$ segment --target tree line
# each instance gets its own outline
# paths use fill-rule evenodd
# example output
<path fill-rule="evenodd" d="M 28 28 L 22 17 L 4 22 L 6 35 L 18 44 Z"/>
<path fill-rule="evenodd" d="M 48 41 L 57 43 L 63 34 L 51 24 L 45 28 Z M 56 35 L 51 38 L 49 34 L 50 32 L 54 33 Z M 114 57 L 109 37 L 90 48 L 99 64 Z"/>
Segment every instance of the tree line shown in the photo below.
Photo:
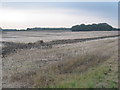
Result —
<path fill-rule="evenodd" d="M 100 24 L 96 24 L 86 25 L 84 24 L 72 26 L 71 30 L 74 31 L 108 31 L 117 30 L 119 29 L 114 28 L 108 24 L 106 23 L 98 23 Z"/>

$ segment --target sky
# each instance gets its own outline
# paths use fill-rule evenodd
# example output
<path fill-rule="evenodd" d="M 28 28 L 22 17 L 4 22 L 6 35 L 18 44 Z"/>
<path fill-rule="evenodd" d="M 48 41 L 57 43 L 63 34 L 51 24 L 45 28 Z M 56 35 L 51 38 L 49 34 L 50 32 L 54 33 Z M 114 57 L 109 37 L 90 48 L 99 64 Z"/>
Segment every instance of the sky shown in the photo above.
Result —
<path fill-rule="evenodd" d="M 107 23 L 113 26 L 114 27 L 118 27 L 118 3 L 116 2 L 2 2 L 0 6 L 0 27 L 1 27 L 5 29 L 23 29 L 37 27 L 64 27 L 69 28 L 73 26 L 74 25 L 86 24 L 101 23 Z"/>

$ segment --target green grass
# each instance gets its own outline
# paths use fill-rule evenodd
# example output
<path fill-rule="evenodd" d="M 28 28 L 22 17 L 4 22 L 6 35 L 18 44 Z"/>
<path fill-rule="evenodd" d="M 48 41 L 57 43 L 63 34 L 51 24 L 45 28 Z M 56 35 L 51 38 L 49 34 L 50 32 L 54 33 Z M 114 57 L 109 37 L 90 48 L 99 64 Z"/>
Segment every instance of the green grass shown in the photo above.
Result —
<path fill-rule="evenodd" d="M 105 80 L 105 74 L 103 73 L 108 72 L 108 68 L 102 67 L 100 67 L 92 71 L 91 70 L 86 73 L 80 74 L 75 74 L 71 75 L 65 80 L 57 83 L 56 85 L 50 87 L 53 88 L 55 87 L 58 88 L 56 87 L 61 88 L 95 88 L 97 83 L 100 83 L 104 78 Z"/>

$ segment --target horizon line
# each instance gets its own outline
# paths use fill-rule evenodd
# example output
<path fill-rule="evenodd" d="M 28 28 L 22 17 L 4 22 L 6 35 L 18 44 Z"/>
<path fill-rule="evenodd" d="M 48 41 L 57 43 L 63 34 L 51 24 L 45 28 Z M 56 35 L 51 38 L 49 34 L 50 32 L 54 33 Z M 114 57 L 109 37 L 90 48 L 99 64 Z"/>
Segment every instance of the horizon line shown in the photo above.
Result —
<path fill-rule="evenodd" d="M 17 29 L 18 30 L 30 28 L 71 28 L 73 26 L 78 25 L 82 25 L 80 24 L 75 24 L 73 25 L 69 26 L 71 27 L 59 26 L 55 27 L 57 26 L 37 26 L 31 27 L 19 28 L 2 28 L 2 26 L 0 26 L 1 29 Z M 98 23 L 94 23 L 88 24 L 83 23 L 81 24 L 89 25 L 96 24 L 100 24 L 102 22 Z M 113 27 L 114 28 L 119 28 L 117 25 L 116 27 L 108 23 L 105 23 Z"/>

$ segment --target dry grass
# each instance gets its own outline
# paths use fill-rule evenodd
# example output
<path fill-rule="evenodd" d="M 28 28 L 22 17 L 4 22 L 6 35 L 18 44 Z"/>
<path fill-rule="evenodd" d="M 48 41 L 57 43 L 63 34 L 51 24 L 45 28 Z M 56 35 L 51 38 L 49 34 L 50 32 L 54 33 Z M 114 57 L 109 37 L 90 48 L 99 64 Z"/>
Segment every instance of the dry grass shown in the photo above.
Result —
<path fill-rule="evenodd" d="M 117 88 L 118 84 L 118 74 L 117 63 L 118 58 L 117 53 L 118 53 L 117 48 L 117 43 L 114 43 L 114 41 L 110 41 L 105 45 L 107 46 L 102 46 L 93 50 L 90 52 L 88 52 L 81 56 L 77 56 L 70 59 L 66 60 L 51 64 L 45 67 L 38 72 L 33 78 L 34 83 L 33 87 L 39 87 L 46 88 L 44 87 L 55 88 L 92 88 L 97 88 L 95 87 L 104 88 Z"/>
<path fill-rule="evenodd" d="M 44 50 L 39 50 L 35 49 L 31 50 L 26 50 L 20 51 L 15 54 L 12 54 L 7 57 L 5 57 L 3 62 L 5 66 L 3 68 L 3 73 L 7 78 L 3 80 L 8 80 L 8 82 L 2 86 L 6 87 L 10 85 L 12 86 L 10 87 L 40 87 L 44 88 L 49 87 L 60 87 L 58 88 L 65 87 L 63 88 L 71 87 L 75 88 L 80 87 L 85 87 L 83 88 L 92 87 L 102 87 L 103 84 L 109 84 L 109 83 L 115 87 L 116 87 L 117 75 L 117 64 L 113 64 L 114 60 L 114 58 L 110 58 L 114 56 L 116 61 L 115 62 L 117 61 L 116 56 L 117 58 L 117 40 L 115 39 L 109 39 L 107 40 L 103 40 L 93 41 L 81 43 L 57 46 L 53 47 L 52 49 Z M 111 61 L 113 67 L 116 67 L 111 71 L 113 72 L 109 71 L 111 69 L 109 65 L 110 65 L 108 61 Z M 38 66 L 44 63 L 41 68 Z M 109 81 L 104 81 L 107 77 Z M 84 84 L 79 85 L 79 83 L 81 83 L 84 82 Z M 18 84 L 23 83 L 21 86 Z M 107 85 L 106 87 L 110 87 L 111 86 Z M 40 60 L 42 59 L 47 59 L 45 60 Z M 56 59 L 60 59 L 56 61 L 55 62 Z M 107 76 L 110 74 L 112 76 Z M 83 52 L 82 50 L 81 48 L 83 48 Z M 93 82 L 92 83 L 92 84 L 89 83 Z M 12 70 L 7 70 L 10 69 Z M 114 80 L 112 79 L 115 78 Z M 100 83 L 98 82 L 101 81 Z"/>
<path fill-rule="evenodd" d="M 89 80 L 90 77 L 91 79 L 90 79 L 91 81 L 88 81 L 89 82 L 88 83 L 92 83 L 92 79 L 93 74 L 94 75 L 96 75 L 96 78 L 99 80 L 98 78 L 100 78 L 104 77 L 105 73 L 107 73 L 111 70 L 110 69 L 109 67 L 104 68 L 99 65 L 110 59 L 110 55 L 107 56 L 97 52 L 97 55 L 96 53 L 88 54 L 85 55 L 80 57 L 79 56 L 70 60 L 67 60 L 63 62 L 61 62 L 47 66 L 46 68 L 39 71 L 41 73 L 37 73 L 34 77 L 34 87 L 43 87 L 41 88 L 48 87 L 60 87 L 58 88 L 65 87 L 74 87 L 76 86 L 72 86 L 69 82 L 69 84 L 67 84 L 66 80 L 69 81 L 74 80 L 75 78 L 76 83 L 78 81 L 80 81 L 80 83 L 83 78 L 81 77 L 84 77 L 80 75 L 82 75 L 82 73 L 87 73 L 83 75 L 87 76 L 85 77 L 84 78 L 89 78 L 87 79 Z M 94 71 L 90 72 L 89 73 L 89 68 L 93 68 Z M 76 78 L 82 78 L 81 81 L 80 80 L 76 80 Z M 90 88 L 86 84 L 84 88 Z M 96 83 L 95 85 L 91 86 L 92 88 L 95 87 Z M 94 82 L 93 82 L 94 84 L 97 80 Z M 77 85 L 76 89 L 78 87 Z M 101 67 L 96 67 L 99 66 Z M 62 81 L 62 86 L 61 84 Z M 90 74 L 91 76 L 89 76 Z M 87 83 L 87 81 L 85 82 Z M 95 69 L 96 68 L 98 69 Z"/>

